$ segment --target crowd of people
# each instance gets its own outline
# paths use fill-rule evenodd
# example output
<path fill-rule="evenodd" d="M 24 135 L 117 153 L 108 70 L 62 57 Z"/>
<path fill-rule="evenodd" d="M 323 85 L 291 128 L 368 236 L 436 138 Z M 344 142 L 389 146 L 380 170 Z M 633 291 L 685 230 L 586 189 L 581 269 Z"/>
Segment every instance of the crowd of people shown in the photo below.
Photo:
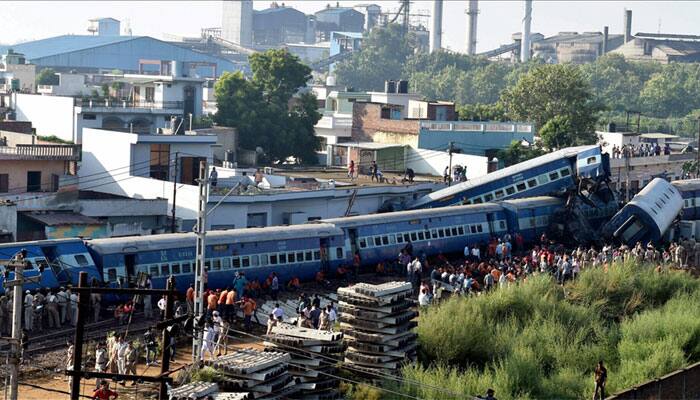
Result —
<path fill-rule="evenodd" d="M 650 143 L 641 143 L 638 145 L 632 144 L 619 146 L 615 145 L 612 147 L 611 154 L 612 158 L 626 158 L 641 157 L 658 156 L 662 154 L 667 155 L 671 154 L 671 149 L 668 143 L 663 148 L 657 143 L 654 144 Z"/>

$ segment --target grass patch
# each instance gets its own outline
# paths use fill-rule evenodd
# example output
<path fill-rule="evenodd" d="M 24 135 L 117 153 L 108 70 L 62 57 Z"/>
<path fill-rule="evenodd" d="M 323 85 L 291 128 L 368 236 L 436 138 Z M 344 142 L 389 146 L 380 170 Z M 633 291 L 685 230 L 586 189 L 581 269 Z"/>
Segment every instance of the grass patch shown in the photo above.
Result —
<path fill-rule="evenodd" d="M 584 271 L 578 280 L 562 288 L 548 276 L 534 276 L 515 287 L 468 299 L 452 299 L 421 314 L 418 328 L 421 364 L 407 366 L 403 371 L 404 376 L 427 386 L 405 384 L 398 389 L 421 398 L 439 398 L 466 397 L 484 393 L 491 386 L 499 399 L 574 399 L 592 396 L 592 373 L 597 361 L 603 358 L 609 369 L 608 391 L 613 392 L 678 369 L 700 358 L 700 286 L 698 280 L 683 272 L 656 273 L 651 266 L 638 266 L 628 263 L 623 265 L 613 265 L 608 270 L 592 269 Z M 458 395 L 450 395 L 433 387 L 444 388 Z"/>

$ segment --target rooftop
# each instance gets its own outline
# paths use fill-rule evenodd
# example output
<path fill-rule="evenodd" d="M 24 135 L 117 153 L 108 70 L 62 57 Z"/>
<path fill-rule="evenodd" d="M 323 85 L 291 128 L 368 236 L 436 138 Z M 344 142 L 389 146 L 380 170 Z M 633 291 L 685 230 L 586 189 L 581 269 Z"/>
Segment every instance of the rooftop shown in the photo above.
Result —
<path fill-rule="evenodd" d="M 393 144 L 373 142 L 347 142 L 345 143 L 338 143 L 333 145 L 333 146 L 358 148 L 372 150 L 377 150 L 393 148 L 402 148 L 406 146 L 402 144 Z"/>
<path fill-rule="evenodd" d="M 9 48 L 22 53 L 29 59 L 41 58 L 66 53 L 84 50 L 97 47 L 139 39 L 145 36 L 111 36 L 89 35 L 63 35 L 59 36 L 16 44 L 11 46 L 0 46 L 0 52 Z"/>
<path fill-rule="evenodd" d="M 85 216 L 81 214 L 73 213 L 49 212 L 44 213 L 38 212 L 26 212 L 24 215 L 36 221 L 48 226 L 73 225 L 102 225 L 103 223 L 96 219 Z"/>
<path fill-rule="evenodd" d="M 57 144 L 18 144 L 14 147 L 0 146 L 0 160 L 22 160 L 71 161 L 79 161 L 81 157 L 81 145 Z"/>

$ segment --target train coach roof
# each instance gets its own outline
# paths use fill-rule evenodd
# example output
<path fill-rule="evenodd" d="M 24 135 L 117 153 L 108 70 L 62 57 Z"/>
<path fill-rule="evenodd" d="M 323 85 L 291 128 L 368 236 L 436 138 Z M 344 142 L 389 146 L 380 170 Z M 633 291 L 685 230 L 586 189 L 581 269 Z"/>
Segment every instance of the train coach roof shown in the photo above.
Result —
<path fill-rule="evenodd" d="M 544 206 L 558 206 L 563 204 L 564 202 L 562 199 L 554 197 L 548 196 L 536 196 L 538 197 L 533 197 L 517 199 L 504 200 L 500 202 L 503 206 L 507 208 L 520 209 L 530 208 Z"/>
<path fill-rule="evenodd" d="M 379 223 L 396 222 L 420 218 L 443 217 L 453 216 L 467 214 L 477 214 L 489 212 L 495 212 L 503 209 L 498 205 L 488 203 L 486 204 L 444 207 L 422 210 L 417 210 L 401 211 L 379 214 L 374 214 L 322 220 L 321 222 L 332 224 L 343 227 L 349 227 L 363 225 L 370 223 Z"/>
<path fill-rule="evenodd" d="M 18 247 L 20 248 L 24 247 L 37 246 L 53 246 L 61 244 L 76 243 L 82 243 L 84 239 L 78 238 L 65 238 L 63 239 L 51 239 L 31 241 L 20 242 L 16 242 L 4 243 L 0 244 L 0 248 L 14 248 Z"/>
<path fill-rule="evenodd" d="M 681 191 L 690 190 L 699 190 L 700 188 L 700 179 L 691 179 L 687 180 L 678 180 L 670 183 Z"/>
<path fill-rule="evenodd" d="M 493 172 L 431 193 L 422 197 L 410 206 L 413 207 L 419 207 L 437 200 L 439 200 L 479 186 L 488 183 L 513 175 L 524 172 L 547 163 L 574 156 L 584 151 L 599 147 L 596 145 L 572 147 L 563 149 L 534 158 Z"/>
<path fill-rule="evenodd" d="M 319 236 L 343 235 L 341 230 L 330 224 L 306 224 L 300 225 L 237 229 L 208 231 L 206 237 L 206 245 L 228 244 L 240 242 L 260 242 Z M 100 253 L 105 254 L 110 254 L 135 251 L 131 249 L 141 251 L 156 250 L 183 247 L 191 247 L 196 245 L 196 235 L 192 233 L 177 233 L 173 234 L 162 234 L 146 236 L 102 239 L 91 240 L 88 245 Z"/>

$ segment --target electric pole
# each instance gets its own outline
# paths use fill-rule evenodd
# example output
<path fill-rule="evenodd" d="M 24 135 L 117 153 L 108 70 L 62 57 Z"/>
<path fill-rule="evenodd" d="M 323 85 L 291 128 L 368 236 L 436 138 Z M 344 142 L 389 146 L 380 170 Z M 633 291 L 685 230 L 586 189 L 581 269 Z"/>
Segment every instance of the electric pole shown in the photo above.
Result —
<path fill-rule="evenodd" d="M 10 261 L 8 268 L 14 268 L 14 280 L 5 282 L 7 287 L 13 287 L 13 309 L 12 332 L 11 350 L 9 366 L 10 368 L 10 400 L 18 400 L 19 369 L 20 357 L 21 352 L 20 347 L 20 343 L 22 332 L 22 293 L 24 278 L 24 268 L 25 260 L 17 261 Z"/>
<path fill-rule="evenodd" d="M 698 142 L 696 148 L 695 146 L 696 156 L 696 178 L 700 177 L 700 119 L 698 119 Z"/>
<path fill-rule="evenodd" d="M 173 202 L 172 206 L 171 227 L 171 233 L 176 233 L 176 201 L 178 178 L 178 166 L 179 152 L 175 152 L 175 160 L 173 180 Z"/>
<path fill-rule="evenodd" d="M 199 187 L 199 197 L 198 216 L 196 228 L 197 242 L 196 241 L 195 285 L 194 300 L 195 308 L 194 312 L 195 316 L 194 323 L 192 358 L 193 363 L 198 363 L 202 345 L 203 332 L 197 324 L 204 316 L 204 307 L 203 300 L 205 271 L 205 246 L 206 224 L 206 209 L 209 185 L 207 161 L 203 159 L 200 163 L 199 177 L 198 181 Z"/>
<path fill-rule="evenodd" d="M 453 148 L 454 142 L 450 140 L 448 149 L 449 157 L 448 180 L 448 186 L 451 186 L 453 173 L 452 175 L 452 158 L 454 147 Z"/>

